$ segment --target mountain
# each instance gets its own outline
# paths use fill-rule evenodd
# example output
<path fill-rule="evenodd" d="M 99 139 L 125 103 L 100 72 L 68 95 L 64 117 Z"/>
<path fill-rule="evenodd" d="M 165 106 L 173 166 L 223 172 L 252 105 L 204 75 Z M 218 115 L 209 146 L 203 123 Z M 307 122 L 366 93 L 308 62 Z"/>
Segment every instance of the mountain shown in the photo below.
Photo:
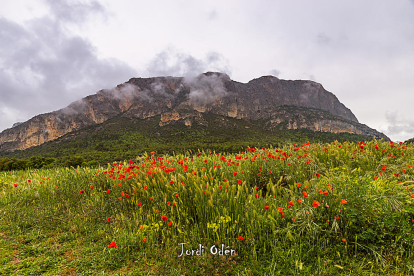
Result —
<path fill-rule="evenodd" d="M 131 119 L 145 119 L 159 116 L 158 126 L 162 127 L 172 124 L 184 124 L 189 130 L 196 125 L 210 127 L 206 116 L 210 114 L 247 121 L 265 120 L 263 128 L 268 129 L 299 129 L 304 128 L 315 131 L 338 133 L 346 132 L 362 135 L 368 138 L 383 139 L 389 141 L 387 136 L 358 122 L 354 114 L 340 102 L 334 94 L 325 90 L 322 85 L 312 81 L 302 80 L 282 80 L 272 76 L 265 76 L 252 80 L 247 83 L 241 83 L 231 80 L 227 74 L 213 72 L 208 72 L 193 78 L 172 77 L 134 78 L 112 89 L 102 90 L 73 103 L 64 109 L 36 116 L 21 124 L 5 130 L 0 135 L 0 151 L 7 152 L 27 149 L 56 139 L 71 132 L 102 123 L 119 116 Z"/>

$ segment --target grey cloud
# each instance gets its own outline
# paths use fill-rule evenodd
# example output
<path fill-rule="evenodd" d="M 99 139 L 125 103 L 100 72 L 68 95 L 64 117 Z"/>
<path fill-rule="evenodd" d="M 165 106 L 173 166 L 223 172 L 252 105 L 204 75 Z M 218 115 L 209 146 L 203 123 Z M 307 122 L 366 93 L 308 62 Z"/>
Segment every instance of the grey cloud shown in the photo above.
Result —
<path fill-rule="evenodd" d="M 386 112 L 386 120 L 388 125 L 386 129 L 382 130 L 388 134 L 386 135 L 397 136 L 401 136 L 414 138 L 414 120 L 410 119 L 402 118 L 400 118 L 398 112 Z"/>
<path fill-rule="evenodd" d="M 158 54 L 148 65 L 145 73 L 150 76 L 169 76 L 184 77 L 184 82 L 190 89 L 189 100 L 192 102 L 197 102 L 210 103 L 219 98 L 227 95 L 223 81 L 226 75 L 220 75 L 212 74 L 208 76 L 201 74 L 210 71 L 218 72 L 230 75 L 231 70 L 228 61 L 220 54 L 216 52 L 210 52 L 206 54 L 204 59 L 198 59 L 191 55 L 182 53 L 171 47 Z M 173 96 L 166 94 L 164 89 L 161 84 L 154 83 L 151 88 L 154 93 L 169 97 Z"/>
<path fill-rule="evenodd" d="M 206 55 L 204 59 L 198 59 L 189 54 L 185 54 L 171 47 L 156 55 L 156 57 L 150 61 L 144 73 L 149 76 L 173 76 L 194 77 L 202 73 L 209 71 L 216 71 L 225 73 L 230 75 L 231 70 L 228 61 L 220 54 L 216 52 L 211 52 Z"/>
<path fill-rule="evenodd" d="M 216 10 L 213 10 L 208 13 L 208 18 L 209 20 L 213 20 L 217 18 L 218 16 L 218 14 Z"/>
<path fill-rule="evenodd" d="M 276 69 L 271 69 L 269 73 L 274 76 L 277 77 L 280 75 L 280 71 Z"/>
<path fill-rule="evenodd" d="M 50 6 L 51 12 L 54 16 L 56 20 L 66 21 L 73 23 L 83 23 L 90 16 L 94 14 L 100 14 L 105 16 L 108 14 L 104 7 L 97 1 L 91 1 L 88 3 L 79 2 L 75 1 L 64 1 L 48 0 L 44 1 Z"/>
<path fill-rule="evenodd" d="M 40 113 L 50 112 L 64 106 L 76 100 L 106 87 L 112 87 L 116 84 L 121 83 L 136 75 L 136 71 L 126 64 L 116 59 L 101 59 L 97 57 L 96 49 L 87 39 L 69 32 L 65 25 L 68 21 L 79 23 L 87 18 L 90 13 L 97 12 L 104 13 L 103 7 L 94 0 L 88 4 L 78 2 L 58 1 L 47 1 L 50 6 L 51 14 L 40 18 L 33 19 L 25 24 L 18 24 L 1 16 L 0 19 L 0 64 L 0 113 L 5 113 L 7 107 L 7 116 L 2 117 L 0 124 L 0 130 L 10 127 L 14 122 L 28 119 Z M 67 15 L 62 14 L 68 8 Z"/>
<path fill-rule="evenodd" d="M 319 33 L 316 38 L 317 42 L 317 43 L 321 44 L 326 45 L 330 43 L 331 39 L 330 37 L 323 33 Z"/>
<path fill-rule="evenodd" d="M 194 78 L 185 78 L 185 83 L 190 87 L 190 91 L 189 98 L 190 102 L 197 102 L 207 104 L 214 102 L 217 99 L 225 96 L 229 93 L 225 90 L 224 81 L 225 75 L 216 75 L 218 74 L 204 75 L 204 74 Z"/>

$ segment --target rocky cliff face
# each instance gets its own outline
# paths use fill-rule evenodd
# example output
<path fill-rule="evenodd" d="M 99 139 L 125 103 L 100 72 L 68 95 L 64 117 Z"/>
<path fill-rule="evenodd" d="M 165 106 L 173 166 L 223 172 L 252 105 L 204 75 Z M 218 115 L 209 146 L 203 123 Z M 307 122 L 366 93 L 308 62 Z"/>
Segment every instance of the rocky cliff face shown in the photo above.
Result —
<path fill-rule="evenodd" d="M 133 78 L 111 90 L 103 90 L 74 103 L 63 109 L 49 113 L 39 115 L 21 124 L 5 130 L 0 135 L 0 151 L 10 151 L 26 149 L 60 137 L 69 132 L 91 125 L 104 122 L 109 119 L 121 114 L 128 117 L 143 119 L 154 116 L 161 115 L 160 126 L 166 125 L 170 123 L 181 122 L 190 127 L 194 123 L 208 126 L 203 118 L 203 113 L 211 113 L 234 118 L 248 120 L 268 120 L 269 127 L 298 128 L 308 128 L 316 131 L 345 132 L 360 134 L 370 137 L 381 138 L 389 140 L 386 136 L 364 125 L 359 124 L 353 113 L 340 102 L 335 95 L 325 90 L 320 84 L 310 81 L 293 81 L 281 80 L 272 76 L 267 76 L 255 79 L 247 83 L 239 83 L 231 80 L 226 74 L 208 72 L 191 79 L 172 77 L 142 78 Z M 298 107 L 286 110 L 285 106 Z M 311 117 L 306 110 L 313 110 Z"/>

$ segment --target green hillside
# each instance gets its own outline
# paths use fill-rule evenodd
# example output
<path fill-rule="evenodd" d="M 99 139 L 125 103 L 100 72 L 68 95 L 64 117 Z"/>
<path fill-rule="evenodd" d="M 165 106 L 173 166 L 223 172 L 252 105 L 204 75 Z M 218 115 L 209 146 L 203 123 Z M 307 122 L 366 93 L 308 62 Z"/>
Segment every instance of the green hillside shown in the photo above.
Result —
<path fill-rule="evenodd" d="M 116 117 L 101 124 L 92 126 L 69 133 L 57 139 L 23 151 L 18 151 L 11 153 L 0 152 L 0 157 L 27 159 L 34 156 L 41 156 L 56 159 L 61 162 L 66 162 L 70 157 L 75 156 L 83 157 L 84 161 L 96 160 L 101 163 L 111 162 L 115 160 L 131 159 L 146 152 L 155 151 L 159 153 L 165 153 L 195 151 L 200 149 L 227 152 L 236 152 L 249 146 L 266 147 L 272 145 L 277 147 L 286 142 L 301 143 L 306 142 L 357 141 L 362 141 L 368 139 L 363 136 L 345 133 L 339 134 L 312 131 L 305 129 L 291 130 L 271 129 L 265 129 L 266 120 L 252 121 L 247 121 L 205 113 L 204 118 L 208 123 L 208 127 L 194 124 L 191 128 L 179 122 L 161 127 L 159 126 L 160 116 L 143 119 L 132 119 L 121 116 Z"/>

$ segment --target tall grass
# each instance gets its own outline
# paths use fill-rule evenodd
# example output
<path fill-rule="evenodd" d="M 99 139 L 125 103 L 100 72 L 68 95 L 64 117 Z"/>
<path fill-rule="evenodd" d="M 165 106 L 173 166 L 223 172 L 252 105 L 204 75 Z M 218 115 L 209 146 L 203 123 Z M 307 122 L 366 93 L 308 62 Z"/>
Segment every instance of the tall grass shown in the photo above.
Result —
<path fill-rule="evenodd" d="M 2 257 L 0 273 L 50 272 L 72 270 L 80 274 L 115 271 L 132 274 L 141 271 L 157 274 L 271 274 L 323 274 L 366 275 L 384 273 L 414 273 L 413 251 L 414 199 L 414 147 L 409 145 L 372 141 L 367 143 L 346 143 L 289 145 L 279 149 L 249 148 L 238 154 L 225 154 L 201 151 L 193 154 L 158 156 L 152 152 L 141 159 L 111 164 L 104 168 L 92 169 L 88 168 L 15 171 L 1 174 L 0 201 L 1 228 L 6 244 Z M 188 251 L 204 246 L 204 256 L 181 256 L 181 242 Z M 233 249 L 236 254 L 225 256 L 209 253 L 214 244 L 219 249 Z M 39 270 L 29 263 L 40 261 L 44 267 Z"/>

